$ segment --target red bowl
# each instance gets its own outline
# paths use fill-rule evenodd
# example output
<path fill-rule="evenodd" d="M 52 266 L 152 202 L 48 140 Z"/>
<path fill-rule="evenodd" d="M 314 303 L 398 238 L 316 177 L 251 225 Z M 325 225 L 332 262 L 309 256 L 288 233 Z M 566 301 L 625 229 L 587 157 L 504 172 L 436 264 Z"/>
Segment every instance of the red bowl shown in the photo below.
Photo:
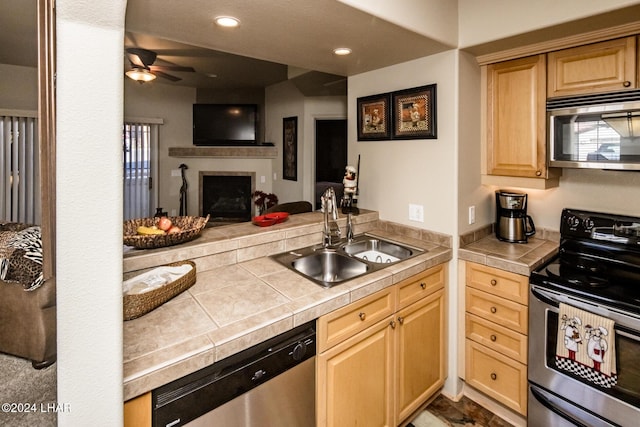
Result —
<path fill-rule="evenodd" d="M 258 226 L 263 227 L 271 226 L 275 224 L 277 220 L 276 218 L 269 218 L 265 215 L 263 215 L 259 216 L 253 217 L 252 222 L 253 224 Z"/>
<path fill-rule="evenodd" d="M 288 217 L 290 213 L 284 212 L 272 212 L 274 213 L 269 213 L 263 216 L 269 219 L 275 219 L 277 224 L 285 221 Z"/>

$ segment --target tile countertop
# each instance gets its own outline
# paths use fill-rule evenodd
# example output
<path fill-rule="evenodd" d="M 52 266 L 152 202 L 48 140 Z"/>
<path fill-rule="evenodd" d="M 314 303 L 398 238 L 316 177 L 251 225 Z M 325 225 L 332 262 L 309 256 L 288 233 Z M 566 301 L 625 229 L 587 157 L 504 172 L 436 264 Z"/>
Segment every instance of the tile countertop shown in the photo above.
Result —
<path fill-rule="evenodd" d="M 529 238 L 527 243 L 509 243 L 498 240 L 493 233 L 485 233 L 484 237 L 463 246 L 458 250 L 458 259 L 473 262 L 527 276 L 533 271 L 556 255 L 558 251 L 558 233 L 550 231 L 541 230 L 534 236 Z"/>
<path fill-rule="evenodd" d="M 125 251 L 124 262 L 125 279 L 149 268 L 182 259 L 192 259 L 197 265 L 197 280 L 194 286 L 158 308 L 140 318 L 124 322 L 124 399 L 128 400 L 309 321 L 436 265 L 452 259 L 451 236 L 378 220 L 377 212 L 363 211 L 353 218 L 356 234 L 368 233 L 424 249 L 423 254 L 329 288 L 319 286 L 272 260 L 268 255 L 318 244 L 321 238 L 322 214 L 316 212 L 291 216 L 287 222 L 271 227 L 261 228 L 248 223 L 230 226 L 205 229 L 198 239 L 172 248 Z M 344 230 L 346 219 L 342 214 L 339 223 Z"/>

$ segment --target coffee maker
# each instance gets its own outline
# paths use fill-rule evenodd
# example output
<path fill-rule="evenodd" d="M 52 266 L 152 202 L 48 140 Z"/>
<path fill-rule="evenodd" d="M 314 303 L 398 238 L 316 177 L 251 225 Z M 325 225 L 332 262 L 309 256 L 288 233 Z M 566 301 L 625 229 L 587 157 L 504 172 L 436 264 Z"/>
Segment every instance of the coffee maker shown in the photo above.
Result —
<path fill-rule="evenodd" d="M 535 234 L 535 227 L 531 217 L 527 213 L 527 194 L 504 190 L 497 190 L 495 194 L 496 198 L 496 237 L 502 241 L 514 243 L 527 243 L 527 238 Z"/>

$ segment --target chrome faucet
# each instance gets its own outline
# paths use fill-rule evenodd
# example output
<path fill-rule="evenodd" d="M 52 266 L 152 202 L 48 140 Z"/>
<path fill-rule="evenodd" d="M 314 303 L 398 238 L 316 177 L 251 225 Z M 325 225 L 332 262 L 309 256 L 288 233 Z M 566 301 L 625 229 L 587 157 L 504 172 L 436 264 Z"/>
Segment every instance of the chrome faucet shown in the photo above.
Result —
<path fill-rule="evenodd" d="M 354 237 L 353 227 L 352 218 L 352 214 L 350 211 L 347 215 L 347 232 L 346 239 L 347 237 L 347 242 L 350 243 L 353 241 Z"/>
<path fill-rule="evenodd" d="M 338 211 L 335 193 L 333 187 L 329 187 L 321 197 L 321 203 L 324 216 L 323 241 L 323 247 L 328 247 L 335 243 L 332 237 L 336 237 L 339 239 L 341 235 L 341 231 L 336 221 L 338 220 Z M 329 220 L 329 215 L 331 215 L 332 221 Z"/>

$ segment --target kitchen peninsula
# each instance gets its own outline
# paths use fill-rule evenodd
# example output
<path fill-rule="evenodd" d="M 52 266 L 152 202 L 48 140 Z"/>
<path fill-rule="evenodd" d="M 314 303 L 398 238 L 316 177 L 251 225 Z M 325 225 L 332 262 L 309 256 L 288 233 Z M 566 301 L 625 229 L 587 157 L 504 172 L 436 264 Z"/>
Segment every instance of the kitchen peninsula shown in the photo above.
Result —
<path fill-rule="evenodd" d="M 452 259 L 451 236 L 380 220 L 377 212 L 363 210 L 353 220 L 356 234 L 369 233 L 422 249 L 423 253 L 411 258 L 329 288 L 319 286 L 272 260 L 268 256 L 321 243 L 323 217 L 320 211 L 290 216 L 286 222 L 270 227 L 257 227 L 249 223 L 208 228 L 195 240 L 181 245 L 161 249 L 126 251 L 124 257 L 124 279 L 156 266 L 187 259 L 194 261 L 197 268 L 197 281 L 193 287 L 151 312 L 137 319 L 124 322 L 124 398 L 128 400 L 307 322 L 396 284 L 409 277 Z M 341 217 L 337 223 L 344 229 L 347 218 Z"/>

